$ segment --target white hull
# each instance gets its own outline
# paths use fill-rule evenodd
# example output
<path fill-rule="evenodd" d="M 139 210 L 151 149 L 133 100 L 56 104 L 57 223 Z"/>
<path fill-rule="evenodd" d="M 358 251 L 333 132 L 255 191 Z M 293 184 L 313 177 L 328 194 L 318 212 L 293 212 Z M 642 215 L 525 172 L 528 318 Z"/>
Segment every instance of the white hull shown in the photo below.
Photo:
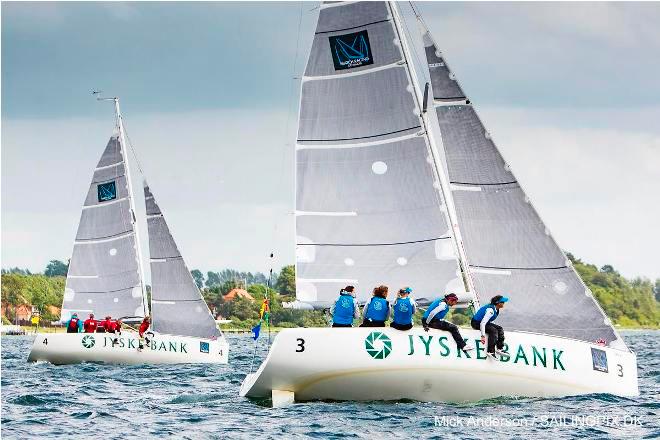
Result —
<path fill-rule="evenodd" d="M 158 334 L 151 338 L 148 346 L 145 342 L 143 350 L 138 351 L 139 338 L 136 332 L 122 332 L 117 344 L 112 345 L 112 340 L 114 335 L 106 333 L 81 333 L 71 334 L 61 333 L 55 334 L 41 333 L 37 334 L 28 358 L 29 362 L 46 361 L 56 364 L 71 364 L 83 362 L 98 362 L 118 364 L 168 364 L 191 363 L 213 363 L 224 364 L 228 362 L 228 344 L 224 337 L 220 337 L 216 340 Z"/>
<path fill-rule="evenodd" d="M 285 329 L 278 334 L 266 359 L 257 372 L 246 377 L 241 387 L 240 396 L 259 398 L 273 398 L 273 404 L 324 399 L 362 401 L 411 399 L 419 401 L 467 402 L 503 396 L 554 397 L 596 393 L 608 393 L 621 396 L 639 396 L 636 354 L 569 339 L 527 333 L 505 332 L 509 357 L 496 361 L 485 358 L 485 347 L 479 342 L 468 358 L 463 354 L 459 357 L 450 333 L 437 330 L 426 332 L 420 327 L 404 332 L 389 328 Z M 599 350 L 595 355 L 606 355 L 607 372 L 595 370 L 591 348 Z M 461 334 L 473 347 L 479 338 L 478 331 L 461 328 Z M 366 340 L 374 331 L 384 334 L 369 345 Z M 384 349 L 388 337 L 392 350 Z"/>

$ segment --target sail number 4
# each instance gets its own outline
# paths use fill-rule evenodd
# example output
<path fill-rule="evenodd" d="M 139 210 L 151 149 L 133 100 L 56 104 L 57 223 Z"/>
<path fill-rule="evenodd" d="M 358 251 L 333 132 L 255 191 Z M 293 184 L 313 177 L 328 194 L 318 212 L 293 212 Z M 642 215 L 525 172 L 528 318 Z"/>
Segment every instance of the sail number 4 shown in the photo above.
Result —
<path fill-rule="evenodd" d="M 301 353 L 299 352 L 304 352 L 305 348 L 305 340 L 301 338 L 298 338 L 296 339 L 297 343 L 297 347 L 296 352 Z"/>

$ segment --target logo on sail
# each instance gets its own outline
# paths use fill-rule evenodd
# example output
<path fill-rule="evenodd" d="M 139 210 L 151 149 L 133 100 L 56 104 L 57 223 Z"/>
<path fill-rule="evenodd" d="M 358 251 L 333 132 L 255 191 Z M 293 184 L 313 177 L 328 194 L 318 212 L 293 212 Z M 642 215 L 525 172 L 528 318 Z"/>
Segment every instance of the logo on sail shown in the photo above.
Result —
<path fill-rule="evenodd" d="M 371 332 L 365 340 L 365 348 L 367 352 L 372 358 L 377 359 L 384 359 L 388 357 L 392 350 L 392 343 L 389 337 L 383 333 L 379 332 Z"/>
<path fill-rule="evenodd" d="M 87 335 L 82 338 L 81 342 L 83 346 L 84 347 L 89 349 L 90 348 L 94 347 L 95 343 L 95 339 L 94 336 L 88 335 Z"/>
<path fill-rule="evenodd" d="M 373 64 L 373 60 L 367 29 L 359 32 L 337 36 L 333 36 L 329 37 L 330 46 L 335 70 L 341 70 L 364 66 Z"/>
<path fill-rule="evenodd" d="M 116 198 L 116 186 L 115 181 L 104 183 L 98 185 L 98 201 L 103 202 L 112 200 Z"/>

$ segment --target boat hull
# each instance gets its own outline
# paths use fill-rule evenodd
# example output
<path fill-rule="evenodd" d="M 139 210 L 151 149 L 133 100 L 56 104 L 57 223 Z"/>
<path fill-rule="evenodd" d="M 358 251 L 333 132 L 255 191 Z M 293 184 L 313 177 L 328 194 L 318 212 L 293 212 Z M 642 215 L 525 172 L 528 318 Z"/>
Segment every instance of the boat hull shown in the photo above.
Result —
<path fill-rule="evenodd" d="M 105 333 L 78 333 L 74 334 L 58 333 L 40 333 L 36 335 L 28 360 L 29 362 L 46 361 L 55 364 L 72 364 L 84 362 L 96 362 L 118 364 L 168 364 L 191 363 L 213 363 L 224 364 L 228 362 L 228 344 L 224 337 L 213 340 L 189 337 L 156 334 L 142 350 L 138 350 L 139 338 L 136 332 L 122 332 L 117 344 L 112 345 L 113 335 Z"/>
<path fill-rule="evenodd" d="M 469 356 L 459 353 L 449 333 L 433 329 L 426 333 L 421 327 L 404 332 L 389 328 L 340 328 L 336 329 L 285 329 L 277 335 L 267 358 L 256 373 L 248 375 L 242 385 L 240 394 L 247 397 L 270 398 L 274 391 L 292 393 L 296 401 L 321 400 L 351 400 L 356 401 L 409 399 L 423 401 L 466 402 L 506 396 L 555 397 L 596 393 L 607 393 L 623 396 L 638 396 L 636 354 L 569 339 L 519 332 L 506 332 L 506 348 L 509 354 L 498 361 L 487 359 L 477 331 L 470 329 L 461 329 L 462 336 L 476 349 Z"/>

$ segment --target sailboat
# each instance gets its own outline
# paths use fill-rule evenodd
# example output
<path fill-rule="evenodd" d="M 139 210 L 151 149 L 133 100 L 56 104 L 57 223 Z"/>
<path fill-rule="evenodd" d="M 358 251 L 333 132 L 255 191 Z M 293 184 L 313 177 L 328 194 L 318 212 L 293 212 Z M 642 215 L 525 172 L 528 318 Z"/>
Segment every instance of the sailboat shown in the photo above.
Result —
<path fill-rule="evenodd" d="M 83 362 L 96 362 L 130 364 L 213 363 L 228 363 L 228 344 L 215 322 L 180 253 L 161 211 L 145 180 L 144 187 L 151 272 L 151 333 L 142 347 L 137 332 L 124 330 L 120 335 L 105 333 L 75 333 L 67 334 L 41 333 L 36 336 L 27 361 L 48 361 L 54 364 L 67 364 Z M 84 203 L 67 275 L 60 321 L 67 321 L 74 312 L 84 321 L 91 312 L 99 320 L 108 315 L 127 323 L 140 323 L 149 312 L 140 241 L 122 119 L 118 98 L 98 98 L 115 101 L 116 133 L 112 135 L 97 165 Z"/>
<path fill-rule="evenodd" d="M 355 285 L 359 301 L 366 301 L 373 287 L 384 284 L 392 291 L 408 285 L 418 297 L 434 298 L 454 291 L 465 305 L 481 306 L 500 293 L 511 299 L 497 321 L 506 331 L 505 354 L 497 361 L 487 358 L 478 330 L 461 329 L 462 336 L 477 349 L 467 354 L 459 350 L 447 332 L 417 328 L 404 332 L 389 328 L 298 328 L 279 331 L 261 367 L 246 376 L 239 393 L 246 397 L 271 398 L 274 406 L 319 399 L 346 400 L 399 400 L 466 402 L 505 396 L 555 397 L 595 393 L 638 396 L 636 355 L 629 350 L 549 232 L 503 158 L 427 30 L 422 33 L 430 82 L 420 86 L 402 20 L 395 2 L 325 2 L 320 7 L 317 26 L 302 83 L 296 157 L 296 301 L 289 306 L 304 309 L 327 308 L 345 285 Z"/>

